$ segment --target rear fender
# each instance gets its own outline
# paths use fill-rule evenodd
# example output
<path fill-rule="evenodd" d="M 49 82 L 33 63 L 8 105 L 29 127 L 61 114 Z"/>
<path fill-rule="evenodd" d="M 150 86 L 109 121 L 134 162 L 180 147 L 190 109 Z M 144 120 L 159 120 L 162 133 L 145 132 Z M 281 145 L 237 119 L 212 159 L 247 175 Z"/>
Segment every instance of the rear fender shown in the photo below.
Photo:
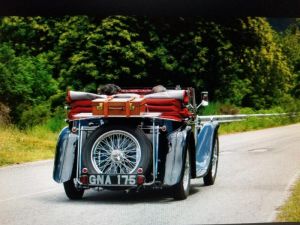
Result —
<path fill-rule="evenodd" d="M 71 179 L 75 156 L 76 142 L 77 144 L 78 137 L 77 135 L 70 132 L 69 127 L 64 127 L 66 128 L 63 128 L 59 135 L 58 142 L 57 142 L 55 158 L 54 164 L 53 177 L 54 180 L 59 183 L 65 182 Z"/>
<path fill-rule="evenodd" d="M 202 177 L 206 175 L 208 171 L 209 166 L 211 159 L 213 148 L 213 144 L 214 138 L 217 133 L 219 126 L 220 125 L 216 122 L 209 122 L 205 124 L 204 125 L 197 137 L 196 154 L 196 177 Z"/>
<path fill-rule="evenodd" d="M 164 179 L 163 184 L 169 186 L 175 185 L 175 184 L 179 183 L 181 176 L 182 168 L 186 153 L 189 138 L 188 138 L 191 132 L 191 127 L 188 126 L 183 129 L 178 129 L 171 133 L 167 136 L 168 142 L 168 152 L 166 156 L 165 169 Z"/>

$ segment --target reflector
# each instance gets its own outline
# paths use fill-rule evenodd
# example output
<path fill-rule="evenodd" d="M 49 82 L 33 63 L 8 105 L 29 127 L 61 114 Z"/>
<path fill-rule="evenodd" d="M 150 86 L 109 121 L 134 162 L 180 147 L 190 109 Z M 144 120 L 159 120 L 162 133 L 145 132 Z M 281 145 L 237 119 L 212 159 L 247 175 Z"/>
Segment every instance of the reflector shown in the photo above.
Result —
<path fill-rule="evenodd" d="M 77 131 L 77 127 L 72 127 L 71 131 L 74 133 L 78 132 Z"/>
<path fill-rule="evenodd" d="M 143 168 L 138 168 L 137 171 L 138 174 L 142 174 L 143 172 Z"/>
<path fill-rule="evenodd" d="M 80 181 L 83 185 L 87 185 L 88 183 L 88 176 L 87 175 L 83 175 L 80 177 Z"/>
<path fill-rule="evenodd" d="M 82 173 L 86 173 L 84 174 L 88 173 L 88 169 L 87 168 L 83 168 L 82 171 Z"/>
<path fill-rule="evenodd" d="M 138 185 L 142 185 L 144 183 L 145 179 L 146 178 L 142 175 L 138 175 L 137 178 L 137 183 Z"/>

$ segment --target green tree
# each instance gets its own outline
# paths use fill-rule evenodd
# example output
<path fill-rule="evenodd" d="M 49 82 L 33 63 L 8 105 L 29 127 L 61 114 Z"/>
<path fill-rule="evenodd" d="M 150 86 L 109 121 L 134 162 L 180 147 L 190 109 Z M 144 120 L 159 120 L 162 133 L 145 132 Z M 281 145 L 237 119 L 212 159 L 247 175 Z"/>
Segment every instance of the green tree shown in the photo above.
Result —
<path fill-rule="evenodd" d="M 88 91 L 95 91 L 98 84 L 110 82 L 119 82 L 123 85 L 138 84 L 142 78 L 146 76 L 145 65 L 153 56 L 148 51 L 140 39 L 140 34 L 135 31 L 137 20 L 136 18 L 120 16 L 115 16 L 102 19 L 96 19 L 85 17 L 74 17 L 66 18 L 62 21 L 63 27 L 68 29 L 63 30 L 59 38 L 55 51 L 62 63 L 58 67 L 60 68 L 59 81 L 62 88 L 69 86 L 76 89 L 83 88 Z"/>
<path fill-rule="evenodd" d="M 284 48 L 290 40 L 297 41 L 295 36 L 286 35 L 282 42 L 278 42 L 275 33 L 265 18 L 254 18 L 211 20 L 206 20 L 194 17 L 166 18 L 156 18 L 121 16 L 113 16 L 102 18 L 98 18 L 83 16 L 66 16 L 61 18 L 41 17 L 3 17 L 0 21 L 0 39 L 2 46 L 9 45 L 12 52 L 9 69 L 2 68 L 4 74 L 8 74 L 15 80 L 15 73 L 10 75 L 8 71 L 17 70 L 17 74 L 21 74 L 17 67 L 34 68 L 42 71 L 57 81 L 60 91 L 51 99 L 56 99 L 54 105 L 59 104 L 67 87 L 77 90 L 94 91 L 99 84 L 114 82 L 122 86 L 152 86 L 160 83 L 166 86 L 195 86 L 199 94 L 201 90 L 208 90 L 212 100 L 258 108 L 266 108 L 278 104 L 280 97 L 292 93 L 297 96 L 298 71 L 297 60 L 293 55 L 299 55 L 295 49 L 289 50 Z M 36 98 L 25 89 L 25 95 L 24 100 L 31 102 Z M 37 95 L 37 101 L 41 101 L 38 96 L 48 96 L 48 94 Z M 22 82 L 23 76 L 15 83 Z"/>
<path fill-rule="evenodd" d="M 299 99 L 300 95 L 300 19 L 297 19 L 295 23 L 291 24 L 279 37 L 279 43 L 283 44 L 282 45 L 282 48 L 284 53 L 287 57 L 289 65 L 293 73 L 294 80 L 293 87 L 291 91 L 292 95 Z"/>
<path fill-rule="evenodd" d="M 51 66 L 47 62 L 43 53 L 35 57 L 31 56 L 16 56 L 14 51 L 9 43 L 2 43 L 0 46 L 0 101 L 11 107 L 11 113 L 14 119 L 18 119 L 23 111 L 30 107 L 32 105 L 36 105 L 48 100 L 49 97 L 57 92 L 57 84 L 51 75 Z"/>
<path fill-rule="evenodd" d="M 287 60 L 280 47 L 275 40 L 275 34 L 266 19 L 262 18 L 247 18 L 243 19 L 238 19 L 228 24 L 229 20 L 222 24 L 225 35 L 229 39 L 233 46 L 233 50 L 235 57 L 240 62 L 231 65 L 237 64 L 238 69 L 233 71 L 239 72 L 237 78 L 233 80 L 233 84 L 237 82 L 236 88 L 236 92 L 238 92 L 239 88 L 246 94 L 242 99 L 242 105 L 258 108 L 267 108 L 278 103 L 281 96 L 290 90 L 292 81 L 292 75 Z M 237 81 L 246 81 L 240 86 Z"/>

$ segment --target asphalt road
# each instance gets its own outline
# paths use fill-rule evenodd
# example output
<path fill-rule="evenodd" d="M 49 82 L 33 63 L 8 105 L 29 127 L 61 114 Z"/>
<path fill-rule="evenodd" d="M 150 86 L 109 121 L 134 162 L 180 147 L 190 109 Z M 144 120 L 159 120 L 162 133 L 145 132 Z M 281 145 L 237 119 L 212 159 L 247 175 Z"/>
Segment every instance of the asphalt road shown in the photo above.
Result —
<path fill-rule="evenodd" d="M 163 191 L 145 192 L 134 194 L 126 194 L 122 192 L 112 192 L 108 191 L 100 192 L 90 191 L 86 192 L 83 201 L 69 201 L 65 195 L 62 185 L 56 184 L 52 179 L 52 160 L 6 167 L 0 169 L 0 221 L 2 225 L 11 224 L 15 225 L 52 224 L 95 224 L 99 225 L 114 224 L 200 224 L 269 222 L 273 220 L 277 208 L 287 196 L 289 187 L 300 173 L 300 124 L 282 127 L 229 135 L 220 136 L 220 157 L 218 175 L 215 185 L 204 187 L 201 179 L 193 180 L 191 194 L 187 200 L 181 201 L 175 201 Z"/>

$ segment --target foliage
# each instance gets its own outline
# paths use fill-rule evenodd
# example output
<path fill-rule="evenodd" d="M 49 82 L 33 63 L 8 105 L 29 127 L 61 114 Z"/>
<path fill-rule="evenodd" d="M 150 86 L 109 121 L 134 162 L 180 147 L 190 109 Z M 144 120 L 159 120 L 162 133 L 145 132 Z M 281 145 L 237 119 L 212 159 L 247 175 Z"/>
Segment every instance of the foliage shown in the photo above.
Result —
<path fill-rule="evenodd" d="M 238 105 L 260 108 L 267 108 L 279 103 L 278 99 L 289 90 L 291 81 L 291 73 L 285 57 L 282 52 L 281 48 L 277 44 L 274 39 L 274 32 L 264 18 L 247 18 L 246 19 L 236 21 L 234 24 L 226 25 L 225 30 L 233 46 L 236 57 L 240 62 L 237 77 L 231 80 L 234 82 L 229 87 L 237 93 L 233 93 L 233 95 L 239 98 L 241 105 L 238 101 L 232 102 Z"/>
<path fill-rule="evenodd" d="M 51 66 L 48 65 L 43 54 L 41 54 L 35 57 L 23 55 L 19 56 L 16 56 L 14 51 L 9 43 L 2 43 L 0 46 L 0 82 L 1 86 L 0 93 L 0 101 L 7 105 L 11 110 L 11 115 L 18 120 L 22 112 L 27 109 L 31 105 L 35 105 L 46 101 L 52 94 L 56 92 L 57 86 L 55 81 L 51 75 Z"/>
<path fill-rule="evenodd" d="M 0 100 L 10 108 L 13 119 L 19 121 L 22 113 L 24 119 L 27 113 L 22 111 L 30 110 L 42 104 L 49 104 L 49 111 L 54 112 L 55 108 L 63 105 L 66 88 L 94 92 L 98 85 L 106 83 L 115 83 L 123 87 L 163 85 L 170 87 L 177 85 L 195 87 L 199 95 L 201 90 L 207 90 L 210 94 L 210 100 L 228 103 L 230 105 L 252 107 L 256 109 L 269 108 L 275 105 L 279 105 L 281 101 L 292 101 L 291 96 L 299 96 L 300 91 L 299 60 L 299 23 L 293 26 L 280 36 L 274 32 L 265 18 L 251 18 L 205 19 L 193 17 L 165 18 L 155 18 L 124 16 L 112 16 L 103 18 L 82 16 L 66 16 L 62 17 L 1 17 L 0 22 Z"/>
<path fill-rule="evenodd" d="M 209 102 L 209 105 L 205 107 L 200 107 L 198 114 L 201 115 L 216 115 L 220 114 L 220 108 L 222 104 L 219 102 Z"/>
<path fill-rule="evenodd" d="M 293 86 L 291 91 L 292 95 L 299 99 L 300 95 L 300 19 L 297 19 L 295 23 L 291 24 L 284 32 L 280 34 L 277 41 L 282 45 L 282 48 L 284 53 L 287 57 L 289 65 L 292 71 L 294 77 L 293 81 L 294 81 L 292 84 Z"/>
<path fill-rule="evenodd" d="M 223 104 L 220 108 L 220 114 L 224 114 L 227 115 L 225 114 L 232 115 L 237 114 L 239 113 L 239 109 L 233 105 L 225 103 L 226 104 Z"/>
<path fill-rule="evenodd" d="M 22 111 L 21 117 L 19 123 L 20 127 L 25 128 L 32 127 L 32 126 L 45 123 L 46 121 L 50 116 L 49 105 L 47 104 L 41 104 L 29 108 L 26 110 Z"/>
<path fill-rule="evenodd" d="M 51 118 L 50 118 L 45 122 L 44 126 L 52 132 L 57 132 L 62 131 L 60 130 L 68 124 L 65 122 L 66 114 L 65 110 L 61 108 L 56 108 L 56 109 L 52 114 Z"/>

